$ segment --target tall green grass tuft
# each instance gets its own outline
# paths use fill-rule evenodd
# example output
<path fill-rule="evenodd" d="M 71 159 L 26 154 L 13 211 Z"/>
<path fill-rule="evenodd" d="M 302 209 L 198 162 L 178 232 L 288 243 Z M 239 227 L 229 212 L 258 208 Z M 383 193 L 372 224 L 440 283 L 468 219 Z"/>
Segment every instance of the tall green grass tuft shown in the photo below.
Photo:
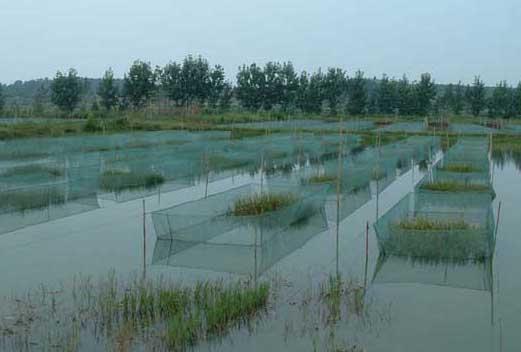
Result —
<path fill-rule="evenodd" d="M 237 199 L 233 204 L 229 213 L 234 216 L 253 216 L 275 211 L 298 202 L 299 197 L 291 193 L 263 193 Z"/>
<path fill-rule="evenodd" d="M 407 230 L 465 230 L 473 228 L 472 226 L 463 220 L 434 220 L 423 217 L 417 217 L 415 218 L 403 219 L 396 224 L 396 226 L 402 229 Z"/>

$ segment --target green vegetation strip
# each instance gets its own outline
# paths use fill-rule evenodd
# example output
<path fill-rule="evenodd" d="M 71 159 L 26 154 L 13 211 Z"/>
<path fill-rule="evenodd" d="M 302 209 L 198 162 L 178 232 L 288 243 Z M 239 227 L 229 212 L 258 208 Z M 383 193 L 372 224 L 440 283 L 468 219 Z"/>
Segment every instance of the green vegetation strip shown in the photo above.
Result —
<path fill-rule="evenodd" d="M 449 172 L 464 173 L 471 173 L 483 171 L 483 170 L 474 166 L 466 164 L 447 164 L 442 167 L 438 169 L 441 171 Z"/>
<path fill-rule="evenodd" d="M 103 191 L 116 192 L 128 191 L 138 189 L 152 189 L 166 182 L 163 176 L 159 174 L 148 174 L 125 171 L 107 171 L 102 174 L 100 180 L 100 186 Z"/>
<path fill-rule="evenodd" d="M 33 164 L 31 165 L 18 166 L 7 169 L 0 173 L 0 177 L 22 176 L 29 174 L 48 174 L 49 176 L 56 177 L 63 176 L 64 172 L 62 169 L 57 168 L 44 165 Z"/>
<path fill-rule="evenodd" d="M 406 230 L 465 230 L 470 229 L 473 227 L 463 220 L 433 220 L 423 217 L 415 217 L 417 218 L 403 219 L 395 225 L 400 228 Z"/>
<path fill-rule="evenodd" d="M 24 212 L 32 210 L 37 210 L 44 209 L 50 206 L 62 205 L 66 202 L 65 192 L 55 189 L 34 190 L 29 189 L 23 190 L 7 191 L 2 193 L 0 205 L 0 209 L 10 211 Z"/>
<path fill-rule="evenodd" d="M 336 176 L 325 174 L 321 174 L 323 175 L 316 175 L 312 176 L 307 179 L 307 183 L 314 184 L 331 183 L 336 182 L 337 178 Z"/>
<path fill-rule="evenodd" d="M 252 216 L 261 215 L 265 213 L 272 212 L 291 205 L 298 202 L 299 198 L 291 193 L 263 193 L 237 199 L 231 207 L 230 214 L 234 216 Z"/>
<path fill-rule="evenodd" d="M 419 188 L 430 191 L 443 192 L 483 192 L 490 191 L 490 186 L 486 185 L 454 181 L 437 181 L 425 183 Z"/>

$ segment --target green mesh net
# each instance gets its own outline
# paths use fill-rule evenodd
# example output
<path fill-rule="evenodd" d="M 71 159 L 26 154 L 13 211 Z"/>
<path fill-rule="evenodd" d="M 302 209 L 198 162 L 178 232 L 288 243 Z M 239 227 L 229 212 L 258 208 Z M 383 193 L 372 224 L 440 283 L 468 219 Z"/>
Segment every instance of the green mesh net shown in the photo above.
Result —
<path fill-rule="evenodd" d="M 494 223 L 493 214 L 490 204 L 485 202 L 480 206 L 452 211 L 445 211 L 446 205 L 438 207 L 429 204 L 429 198 L 425 195 L 421 198 L 422 204 L 416 205 L 414 194 L 410 194 L 400 201 L 377 221 L 375 228 L 380 248 L 383 253 L 401 256 L 435 259 L 444 258 L 454 260 L 482 259 L 492 255 L 495 243 L 494 236 Z M 445 199 L 445 204 L 449 203 L 450 199 Z"/>
<path fill-rule="evenodd" d="M 253 242 L 239 242 L 217 237 L 204 241 L 172 240 L 158 239 L 155 246 L 152 261 L 153 265 L 163 265 L 201 269 L 214 271 L 253 275 L 261 275 L 282 259 L 303 246 L 316 235 L 327 230 L 327 221 L 321 211 L 303 220 L 293 224 L 273 234 L 258 230 L 257 236 Z"/>

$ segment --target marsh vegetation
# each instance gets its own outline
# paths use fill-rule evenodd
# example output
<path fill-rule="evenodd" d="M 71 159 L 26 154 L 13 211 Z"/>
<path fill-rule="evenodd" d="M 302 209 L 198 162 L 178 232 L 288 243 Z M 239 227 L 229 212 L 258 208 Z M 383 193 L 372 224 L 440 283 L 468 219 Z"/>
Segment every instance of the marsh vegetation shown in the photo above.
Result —
<path fill-rule="evenodd" d="M 111 170 L 103 173 L 100 177 L 100 188 L 105 191 L 114 192 L 119 193 L 119 192 L 136 190 L 141 189 L 152 189 L 157 187 L 164 183 L 165 179 L 162 175 L 155 173 L 144 173 L 119 170 Z"/>
<path fill-rule="evenodd" d="M 294 204 L 298 202 L 301 199 L 293 193 L 261 193 L 237 199 L 232 205 L 229 214 L 235 216 L 255 216 L 270 212 L 273 212 Z"/>

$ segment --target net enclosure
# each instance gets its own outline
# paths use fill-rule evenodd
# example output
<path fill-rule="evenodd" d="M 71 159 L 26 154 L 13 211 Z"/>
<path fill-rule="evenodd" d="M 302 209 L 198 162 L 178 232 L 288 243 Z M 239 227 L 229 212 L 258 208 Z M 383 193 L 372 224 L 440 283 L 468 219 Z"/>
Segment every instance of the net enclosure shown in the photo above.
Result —
<path fill-rule="evenodd" d="M 297 187 L 291 188 L 272 185 L 248 184 L 198 200 L 189 202 L 152 213 L 152 218 L 156 234 L 159 239 L 172 239 L 196 242 L 206 241 L 217 237 L 226 238 L 229 243 L 255 243 L 257 235 L 262 231 L 265 239 L 292 224 L 300 221 L 318 212 L 323 211 L 327 187 L 323 186 L 301 188 Z M 279 201 L 279 207 L 272 205 Z"/>
<path fill-rule="evenodd" d="M 430 204 L 429 197 L 424 194 L 416 204 L 416 196 L 413 192 L 400 201 L 376 222 L 375 227 L 377 237 L 381 252 L 390 255 L 435 259 L 467 260 L 472 259 L 481 260 L 492 255 L 495 243 L 494 224 L 493 213 L 489 202 L 458 210 L 457 205 L 451 207 L 449 199 L 445 199 L 442 206 L 437 206 Z"/>
<path fill-rule="evenodd" d="M 303 220 L 281 229 L 267 238 L 265 232 L 259 231 L 256 243 L 241 243 L 216 238 L 205 241 L 167 240 L 156 240 L 152 261 L 152 265 L 162 265 L 191 268 L 248 275 L 260 276 L 274 265 L 295 251 L 302 247 L 315 236 L 327 230 L 329 225 L 321 211 Z"/>
<path fill-rule="evenodd" d="M 394 255 L 432 260 L 447 259 L 454 261 L 479 260 L 492 256 L 495 245 L 495 225 L 493 212 L 491 206 L 494 195 L 493 189 L 489 181 L 487 146 L 486 139 L 463 139 L 447 152 L 442 161 L 435 166 L 431 174 L 427 174 L 419 183 L 413 192 L 402 199 L 376 222 L 375 228 L 381 252 L 387 255 Z"/>

